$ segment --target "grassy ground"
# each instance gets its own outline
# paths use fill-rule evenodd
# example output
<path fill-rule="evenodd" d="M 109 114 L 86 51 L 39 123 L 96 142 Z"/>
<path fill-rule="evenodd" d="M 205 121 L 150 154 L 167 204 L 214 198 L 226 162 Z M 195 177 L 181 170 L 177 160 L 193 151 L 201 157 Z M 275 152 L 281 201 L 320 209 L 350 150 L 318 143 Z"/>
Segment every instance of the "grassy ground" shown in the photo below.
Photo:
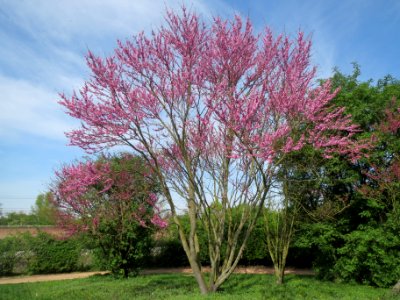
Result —
<path fill-rule="evenodd" d="M 150 299 L 154 300 L 161 299 L 236 299 L 345 299 L 363 299 L 400 299 L 396 297 L 387 289 L 379 289 L 366 286 L 321 282 L 310 276 L 287 275 L 286 285 L 276 286 L 274 282 L 274 277 L 270 275 L 260 275 L 234 274 L 222 287 L 218 293 L 205 297 L 199 295 L 197 284 L 192 276 L 181 274 L 165 274 L 163 275 L 146 275 L 135 278 L 125 279 L 115 279 L 110 275 L 96 276 L 84 279 L 31 283 L 0 285 L 0 299 L 4 300 L 13 299 L 71 299 L 75 300 L 84 299 Z"/>

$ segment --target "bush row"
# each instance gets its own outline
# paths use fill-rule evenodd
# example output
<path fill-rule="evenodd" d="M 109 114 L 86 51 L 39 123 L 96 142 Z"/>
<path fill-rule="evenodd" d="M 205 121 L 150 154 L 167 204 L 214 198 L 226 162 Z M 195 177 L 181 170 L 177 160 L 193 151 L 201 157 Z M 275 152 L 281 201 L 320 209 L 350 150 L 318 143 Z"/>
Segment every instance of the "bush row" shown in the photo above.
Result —
<path fill-rule="evenodd" d="M 349 282 L 354 282 L 383 287 L 388 287 L 394 284 L 400 277 L 400 238 L 398 234 L 400 227 L 398 220 L 391 219 L 384 226 L 376 227 L 367 226 L 361 227 L 354 231 L 343 233 L 333 223 L 324 223 L 304 224 L 298 227 L 288 258 L 288 266 L 303 268 L 313 267 L 321 278 Z M 99 255 L 101 249 L 92 249 L 89 240 L 83 236 L 64 240 L 58 240 L 47 234 L 41 233 L 36 236 L 25 234 L 5 238 L 0 241 L 0 275 L 56 273 L 100 269 L 108 265 L 103 256 Z M 142 267 L 149 268 L 176 267 L 187 266 L 188 262 L 178 237 L 176 230 L 172 224 L 162 237 L 154 239 L 151 253 L 145 253 L 145 259 Z M 239 264 L 246 265 L 272 265 L 264 240 L 262 219 L 252 234 L 242 258 Z M 203 264 L 207 265 L 207 248 L 202 246 L 201 259 Z M 206 236 L 200 229 L 199 240 L 202 245 L 206 245 Z"/>
<path fill-rule="evenodd" d="M 0 240 L 0 275 L 25 274 L 35 274 L 58 273 L 78 271 L 84 271 L 93 267 L 94 263 L 91 253 L 91 250 L 87 250 L 84 246 L 85 243 L 79 238 L 72 238 L 64 240 L 59 240 L 46 233 L 41 232 L 37 236 L 33 236 L 29 233 L 12 236 Z"/>
<path fill-rule="evenodd" d="M 164 234 L 164 237 L 155 241 L 155 245 L 153 249 L 154 254 L 147 263 L 147 266 L 158 267 L 170 267 L 187 266 L 188 262 L 180 241 L 178 231 L 174 224 L 171 224 Z M 249 266 L 254 265 L 259 265 L 272 266 L 272 262 L 269 255 L 266 243 L 264 231 L 264 226 L 262 218 L 260 218 L 248 240 L 248 242 L 239 263 L 241 265 L 245 265 Z M 288 262 L 290 266 L 305 267 L 311 267 L 312 263 L 311 259 L 303 255 L 304 250 L 301 248 L 292 248 Z M 207 244 L 208 246 L 207 235 L 199 222 L 198 227 L 198 237 L 200 246 L 200 259 L 203 265 L 209 265 Z M 181 223 L 185 229 L 189 229 L 189 221 L 187 216 L 181 216 Z"/>

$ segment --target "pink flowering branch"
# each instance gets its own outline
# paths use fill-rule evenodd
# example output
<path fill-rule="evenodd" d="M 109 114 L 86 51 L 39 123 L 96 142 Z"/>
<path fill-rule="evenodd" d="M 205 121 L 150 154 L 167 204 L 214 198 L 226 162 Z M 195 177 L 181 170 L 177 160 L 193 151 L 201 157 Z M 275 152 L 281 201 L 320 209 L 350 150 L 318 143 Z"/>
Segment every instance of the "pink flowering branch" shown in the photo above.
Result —
<path fill-rule="evenodd" d="M 56 172 L 56 182 L 53 191 L 55 195 L 55 203 L 59 210 L 59 224 L 68 229 L 73 233 L 82 230 L 96 231 L 102 220 L 116 220 L 127 217 L 144 227 L 155 226 L 163 228 L 168 224 L 160 216 L 160 210 L 158 206 L 158 198 L 155 193 L 146 191 L 139 191 L 132 174 L 123 170 L 115 171 L 108 161 L 99 161 L 95 162 L 88 160 L 89 161 L 64 166 L 60 171 Z M 129 156 L 122 159 L 121 165 L 131 159 Z M 137 205 L 136 210 L 132 213 L 127 215 L 132 209 L 133 205 Z M 148 194 L 142 195 L 143 192 Z M 144 179 L 146 175 L 142 175 Z M 139 199 L 143 197 L 143 201 Z"/>

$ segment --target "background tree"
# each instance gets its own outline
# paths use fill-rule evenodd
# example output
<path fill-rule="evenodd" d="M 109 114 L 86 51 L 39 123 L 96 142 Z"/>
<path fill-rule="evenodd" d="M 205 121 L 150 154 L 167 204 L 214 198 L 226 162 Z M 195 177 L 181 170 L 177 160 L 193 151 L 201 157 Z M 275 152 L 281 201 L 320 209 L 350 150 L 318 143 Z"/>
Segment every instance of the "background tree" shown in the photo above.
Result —
<path fill-rule="evenodd" d="M 328 160 L 321 155 L 320 151 L 316 150 L 312 147 L 304 147 L 303 149 L 286 155 L 285 159 L 280 161 L 279 169 L 276 175 L 276 185 L 273 189 L 276 195 L 267 203 L 267 208 L 264 212 L 264 234 L 270 255 L 273 263 L 278 284 L 283 284 L 285 267 L 292 241 L 294 235 L 299 223 L 305 222 L 319 222 L 325 220 L 333 220 L 336 215 L 345 209 L 348 205 L 347 196 L 344 191 L 339 191 L 339 186 L 343 184 L 337 177 L 334 181 L 330 175 L 332 171 L 327 172 L 326 165 L 332 166 L 338 161 L 342 160 L 341 156 L 336 155 Z M 332 190 L 337 190 L 335 194 L 331 193 Z M 334 171 L 337 172 L 337 166 Z"/>
<path fill-rule="evenodd" d="M 50 192 L 45 194 L 39 194 L 36 199 L 35 205 L 31 209 L 30 213 L 20 212 L 11 212 L 4 215 L 1 214 L 1 206 L 0 209 L 0 225 L 10 225 L 15 226 L 19 225 L 22 226 L 27 225 L 31 226 L 36 225 L 54 225 L 57 212 L 55 207 L 53 205 L 52 198 L 51 200 L 52 195 Z"/>
<path fill-rule="evenodd" d="M 400 82 L 389 75 L 375 84 L 371 81 L 359 82 L 360 68 L 355 63 L 353 75 L 345 75 L 336 70 L 331 82 L 333 86 L 341 86 L 341 90 L 332 102 L 339 106 L 346 105 L 346 112 L 351 114 L 353 120 L 360 125 L 360 132 L 354 137 L 360 139 L 374 139 L 374 145 L 369 154 L 369 158 L 354 162 L 335 159 L 319 161 L 319 166 L 322 186 L 303 186 L 308 191 L 299 194 L 310 195 L 313 190 L 322 196 L 319 202 L 323 203 L 330 199 L 332 204 L 341 205 L 341 201 L 346 209 L 340 212 L 330 219 L 311 221 L 308 214 L 303 217 L 295 242 L 296 246 L 306 246 L 309 252 L 307 256 L 315 257 L 314 264 L 322 277 L 339 280 L 352 281 L 381 286 L 390 286 L 397 281 L 400 250 L 396 221 L 398 217 L 393 217 L 393 204 L 399 198 L 396 175 L 396 158 L 400 150 L 398 133 L 395 129 L 398 118 L 398 103 L 392 99 L 400 96 Z M 308 199 L 303 199 L 303 203 L 307 203 Z"/>
<path fill-rule="evenodd" d="M 0 225 L 20 226 L 31 225 L 43 225 L 39 223 L 36 217 L 36 216 L 31 213 L 19 212 L 11 212 L 6 214 L 1 218 L 0 219 Z"/>
<path fill-rule="evenodd" d="M 327 107 L 334 96 L 329 81 L 321 86 L 314 86 L 315 69 L 310 67 L 310 52 L 311 42 L 300 33 L 295 41 L 283 36 L 274 37 L 269 28 L 260 36 L 254 35 L 250 21 L 243 23 L 239 16 L 228 22 L 216 17 L 209 27 L 199 20 L 198 16 L 183 8 L 180 16 L 172 12 L 167 13 L 166 24 L 148 38 L 142 33 L 125 43 L 120 42 L 113 56 L 103 59 L 90 53 L 86 59 L 93 75 L 79 92 L 71 96 L 63 95 L 61 103 L 69 114 L 83 122 L 81 128 L 68 133 L 71 143 L 91 152 L 118 145 L 128 146 L 148 163 L 159 181 L 162 193 L 169 205 L 174 222 L 177 226 L 182 244 L 202 293 L 214 292 L 230 276 L 240 259 L 249 236 L 262 209 L 280 159 L 292 151 L 297 151 L 307 144 L 312 145 L 327 157 L 336 152 L 356 160 L 366 143 L 355 143 L 352 138 L 357 129 L 343 113 L 343 109 Z M 203 224 L 208 236 L 208 251 L 211 267 L 208 284 L 202 274 L 197 229 L 199 221 Z M 190 225 L 189 233 L 185 232 L 177 215 L 175 195 L 186 201 Z M 240 206 L 240 218 L 232 218 L 232 210 Z M 302 126 L 306 127 L 299 135 L 293 134 Z M 221 247 L 226 240 L 226 249 Z"/>
<path fill-rule="evenodd" d="M 56 225 L 57 210 L 55 206 L 54 205 L 53 194 L 50 192 L 48 192 L 44 194 L 39 194 L 36 199 L 34 208 L 32 206 L 31 212 L 37 219 L 37 224 L 44 225 Z"/>
<path fill-rule="evenodd" d="M 59 210 L 59 221 L 62 226 L 68 229 L 73 233 L 85 231 L 100 248 L 108 264 L 107 265 L 114 274 L 120 274 L 126 277 L 131 273 L 135 273 L 142 262 L 145 254 L 150 252 L 151 238 L 154 228 L 165 227 L 166 223 L 159 215 L 158 199 L 159 185 L 151 170 L 142 159 L 126 154 L 118 156 L 103 157 L 95 161 L 89 160 L 64 167 L 61 171 L 57 172 L 57 178 L 53 189 L 55 205 Z"/>
<path fill-rule="evenodd" d="M 384 111 L 384 117 L 376 127 L 375 137 L 378 141 L 377 148 L 378 154 L 373 157 L 370 162 L 370 168 L 367 174 L 368 178 L 367 182 L 361 187 L 361 191 L 368 201 L 373 201 L 378 207 L 380 211 L 379 218 L 370 220 L 368 226 L 378 225 L 380 227 L 369 230 L 369 237 L 372 236 L 371 232 L 376 232 L 376 237 L 373 242 L 369 240 L 366 241 L 377 247 L 385 248 L 386 256 L 375 255 L 374 258 L 377 263 L 375 268 L 370 271 L 373 274 L 362 280 L 367 280 L 381 286 L 387 286 L 393 284 L 395 279 L 399 280 L 400 276 L 400 239 L 398 238 L 400 230 L 400 120 L 400 103 L 393 97 Z M 360 262 L 363 268 L 364 264 L 368 264 L 368 260 Z M 383 276 L 388 273 L 393 275 L 389 277 Z M 400 82 L 396 83 L 400 86 Z"/>

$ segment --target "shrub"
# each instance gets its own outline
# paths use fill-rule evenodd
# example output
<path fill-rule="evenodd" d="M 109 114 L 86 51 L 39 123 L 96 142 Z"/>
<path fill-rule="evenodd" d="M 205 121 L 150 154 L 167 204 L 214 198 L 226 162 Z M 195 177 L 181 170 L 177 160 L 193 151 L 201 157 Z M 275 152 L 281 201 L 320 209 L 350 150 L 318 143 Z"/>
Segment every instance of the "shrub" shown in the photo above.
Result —
<path fill-rule="evenodd" d="M 342 246 L 342 235 L 335 225 L 337 224 L 318 222 L 320 223 L 304 223 L 299 226 L 299 230 L 295 233 L 292 245 L 292 247 L 295 251 L 290 250 L 293 257 L 298 256 L 297 262 L 294 263 L 297 265 L 304 265 L 309 266 L 311 260 L 311 262 L 314 270 L 316 271 L 319 278 L 330 280 L 334 279 L 335 275 L 333 268 L 337 259 L 337 248 Z M 299 258 L 307 259 L 302 264 L 298 260 Z"/>
<path fill-rule="evenodd" d="M 132 222 L 126 221 L 124 231 L 119 231 L 114 225 L 107 223 L 102 223 L 98 230 L 101 232 L 101 241 L 96 237 L 91 237 L 93 244 L 97 246 L 95 253 L 97 260 L 97 262 L 101 268 L 109 270 L 116 276 L 121 276 L 125 277 L 132 276 L 136 276 L 150 254 L 151 248 L 153 241 L 150 234 L 151 230 L 147 228 L 143 228 Z"/>
<path fill-rule="evenodd" d="M 77 239 L 57 240 L 45 233 L 40 233 L 35 238 L 31 238 L 30 245 L 30 250 L 35 254 L 29 266 L 29 272 L 36 274 L 51 273 L 57 273 L 77 271 L 82 269 L 82 267 L 78 265 L 82 249 L 81 245 Z"/>
<path fill-rule="evenodd" d="M 1 240 L 0 241 L 0 275 L 11 275 L 13 272 L 14 266 L 16 259 L 15 252 L 16 254 L 16 246 L 17 244 L 15 239 L 11 237 L 7 237 Z"/>
<path fill-rule="evenodd" d="M 399 218 L 389 217 L 385 223 L 377 224 L 360 225 L 356 230 L 345 232 L 341 226 L 340 222 L 335 224 L 331 223 L 319 223 L 303 224 L 300 231 L 295 236 L 294 246 L 298 253 L 302 252 L 310 257 L 313 261 L 313 266 L 319 277 L 324 279 L 358 283 L 382 287 L 389 287 L 395 284 L 400 277 L 400 238 L 398 234 L 400 230 Z"/>
<path fill-rule="evenodd" d="M 339 258 L 334 268 L 334 272 L 336 273 L 339 280 L 348 282 L 352 281 L 380 287 L 389 287 L 395 284 L 400 277 L 400 238 L 398 234 L 400 228 L 395 229 L 390 222 L 382 226 L 376 228 L 369 226 L 360 227 L 360 229 L 345 235 L 345 245 L 338 250 Z"/>
<path fill-rule="evenodd" d="M 115 275 L 122 275 L 126 277 L 137 274 L 151 248 L 152 242 L 152 235 L 155 229 L 164 228 L 167 224 L 160 216 L 161 212 L 157 202 L 160 188 L 157 179 L 148 163 L 141 158 L 124 153 L 113 156 L 103 156 L 96 160 L 88 160 L 63 167 L 57 174 L 53 189 L 55 204 L 60 210 L 60 225 L 72 232 L 86 232 L 95 246 L 101 250 L 96 252 L 102 266 L 108 269 Z"/>
<path fill-rule="evenodd" d="M 83 240 L 79 238 L 63 240 L 58 240 L 46 233 L 40 233 L 36 236 L 33 236 L 29 233 L 26 233 L 4 238 L 0 242 L 0 275 L 24 274 L 28 273 L 33 274 L 56 273 L 89 270 L 93 265 L 91 257 L 91 250 L 85 249 Z"/>

